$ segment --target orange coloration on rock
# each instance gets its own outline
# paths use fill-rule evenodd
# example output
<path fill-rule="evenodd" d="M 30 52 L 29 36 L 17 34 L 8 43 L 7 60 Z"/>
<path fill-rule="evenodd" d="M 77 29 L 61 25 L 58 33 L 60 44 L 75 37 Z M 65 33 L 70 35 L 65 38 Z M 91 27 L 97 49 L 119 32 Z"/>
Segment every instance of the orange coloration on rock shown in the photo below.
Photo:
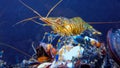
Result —
<path fill-rule="evenodd" d="M 43 56 L 41 58 L 40 56 L 37 60 L 41 63 L 45 62 L 49 60 L 49 57 Z"/>

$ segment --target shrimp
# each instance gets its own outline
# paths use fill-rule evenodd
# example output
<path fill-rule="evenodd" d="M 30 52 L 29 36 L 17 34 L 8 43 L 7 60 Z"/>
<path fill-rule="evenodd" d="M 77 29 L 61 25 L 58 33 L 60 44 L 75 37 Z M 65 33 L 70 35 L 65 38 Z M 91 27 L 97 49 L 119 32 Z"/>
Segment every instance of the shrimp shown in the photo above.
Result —
<path fill-rule="evenodd" d="M 37 16 L 25 19 L 15 24 L 15 25 L 20 23 L 23 22 L 31 20 L 32 21 L 43 26 L 50 26 L 52 28 L 53 32 L 58 34 L 62 36 L 73 36 L 81 34 L 82 32 L 88 29 L 89 30 L 94 31 L 93 35 L 94 34 L 101 34 L 101 32 L 99 32 L 96 30 L 90 25 L 84 21 L 83 22 L 82 18 L 78 17 L 75 17 L 70 19 L 63 17 L 48 17 L 53 10 L 53 8 L 54 10 L 56 6 L 60 4 L 63 0 L 61 0 L 51 8 L 46 16 L 47 17 L 44 17 L 36 11 L 30 7 L 20 0 L 21 3 L 36 14 L 37 14 Z M 36 18 L 38 18 L 46 24 L 42 24 L 34 20 Z"/>

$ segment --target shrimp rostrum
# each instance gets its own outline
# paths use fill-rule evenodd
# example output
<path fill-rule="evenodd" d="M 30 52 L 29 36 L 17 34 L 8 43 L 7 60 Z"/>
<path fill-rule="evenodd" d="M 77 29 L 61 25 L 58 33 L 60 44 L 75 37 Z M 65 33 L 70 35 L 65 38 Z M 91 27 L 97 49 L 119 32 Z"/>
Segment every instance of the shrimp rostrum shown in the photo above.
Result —
<path fill-rule="evenodd" d="M 37 16 L 29 18 L 28 18 L 17 23 L 15 24 L 18 24 L 22 22 L 29 21 L 30 20 L 36 23 L 41 25 L 46 26 L 46 25 L 51 27 L 53 30 L 53 32 L 58 34 L 62 36 L 69 36 L 80 35 L 83 31 L 88 30 L 94 31 L 93 32 L 93 34 L 101 34 L 101 32 L 99 32 L 93 28 L 93 27 L 84 21 L 83 22 L 82 18 L 78 17 L 75 17 L 70 19 L 63 17 L 48 17 L 50 13 L 51 13 L 54 8 L 62 2 L 62 0 L 61 0 L 51 8 L 46 16 L 47 17 L 44 17 L 41 15 L 36 11 L 30 7 L 20 0 L 21 3 L 32 11 L 36 14 L 37 14 Z M 46 24 L 42 24 L 34 20 L 36 18 L 38 18 Z"/>

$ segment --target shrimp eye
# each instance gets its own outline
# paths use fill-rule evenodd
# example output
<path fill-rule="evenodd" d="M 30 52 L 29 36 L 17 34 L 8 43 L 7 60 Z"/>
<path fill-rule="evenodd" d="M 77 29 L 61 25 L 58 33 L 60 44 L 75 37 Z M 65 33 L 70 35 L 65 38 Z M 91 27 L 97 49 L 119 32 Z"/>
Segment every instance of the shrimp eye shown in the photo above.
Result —
<path fill-rule="evenodd" d="M 61 24 L 62 24 L 61 21 L 60 17 L 59 19 L 58 17 L 55 21 L 56 23 Z"/>

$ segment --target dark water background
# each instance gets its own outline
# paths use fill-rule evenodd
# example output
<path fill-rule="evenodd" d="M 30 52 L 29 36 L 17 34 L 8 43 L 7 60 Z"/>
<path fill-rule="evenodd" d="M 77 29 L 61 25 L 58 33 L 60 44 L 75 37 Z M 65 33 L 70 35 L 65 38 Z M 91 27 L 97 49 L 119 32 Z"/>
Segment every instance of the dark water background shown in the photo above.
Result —
<path fill-rule="evenodd" d="M 24 24 L 20 24 L 13 27 L 11 26 L 18 22 L 26 18 L 28 18 L 34 16 L 35 16 L 35 14 L 27 8 L 20 3 L 19 0 L 0 0 L 0 42 L 8 44 L 17 48 L 31 55 L 33 54 L 33 51 L 31 47 L 31 43 L 34 41 L 37 42 L 41 40 L 44 32 L 48 31 L 52 31 L 48 28 L 50 27 L 43 27 L 37 24 L 33 23 L 29 21 L 28 23 Z M 79 16 L 80 17 L 84 19 L 85 21 L 90 22 L 114 22 L 113 24 L 101 24 L 93 25 L 95 28 L 103 33 L 103 39 L 105 42 L 106 36 L 106 34 L 109 29 L 113 27 L 120 27 L 120 24 L 115 24 L 115 22 L 113 21 L 119 21 L 120 19 L 120 0 L 63 0 L 63 2 L 56 8 L 54 10 L 50 15 L 50 17 L 65 17 L 70 18 Z M 30 6 L 39 12 L 42 16 L 46 16 L 47 13 L 51 7 L 59 1 L 60 0 L 23 0 L 26 4 Z M 0 49 L 5 51 L 3 59 L 9 63 L 7 64 L 13 64 L 18 63 L 22 61 L 22 59 L 28 59 L 28 57 L 10 48 L 0 45 Z"/>

